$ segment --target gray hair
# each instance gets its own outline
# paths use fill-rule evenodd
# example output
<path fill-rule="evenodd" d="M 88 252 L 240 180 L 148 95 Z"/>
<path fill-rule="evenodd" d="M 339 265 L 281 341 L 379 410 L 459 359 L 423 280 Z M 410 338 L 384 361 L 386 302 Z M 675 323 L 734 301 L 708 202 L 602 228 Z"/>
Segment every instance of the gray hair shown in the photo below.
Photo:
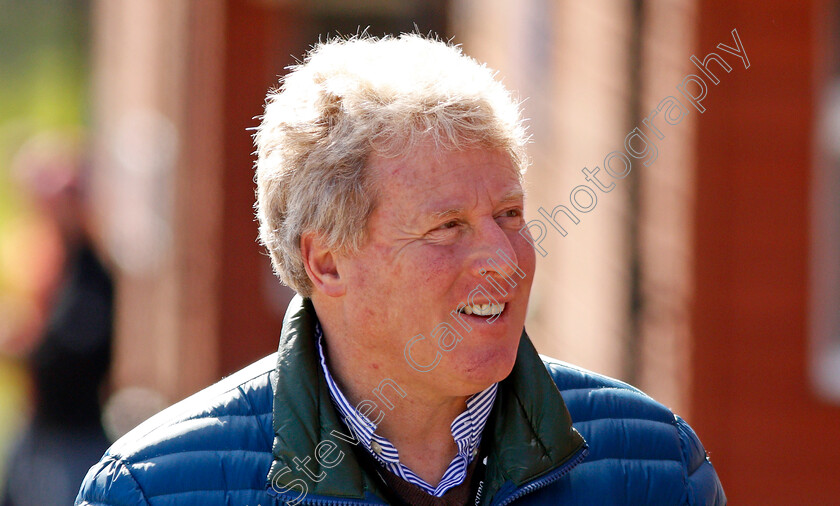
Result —
<path fill-rule="evenodd" d="M 462 53 L 460 47 L 411 33 L 395 37 L 376 38 L 365 35 L 319 43 L 280 82 L 280 87 L 268 93 L 265 111 L 255 136 L 258 157 L 256 165 L 257 201 L 260 240 L 270 254 L 274 271 L 281 281 L 305 297 L 311 295 L 312 286 L 304 267 L 300 246 L 302 233 L 317 231 L 326 246 L 337 253 L 353 254 L 364 244 L 367 220 L 376 205 L 376 187 L 365 169 L 369 156 L 398 157 L 408 154 L 420 143 L 430 139 L 441 149 L 453 150 L 479 146 L 507 151 L 520 178 L 528 165 L 525 149 L 527 139 L 519 105 L 490 69 Z"/>

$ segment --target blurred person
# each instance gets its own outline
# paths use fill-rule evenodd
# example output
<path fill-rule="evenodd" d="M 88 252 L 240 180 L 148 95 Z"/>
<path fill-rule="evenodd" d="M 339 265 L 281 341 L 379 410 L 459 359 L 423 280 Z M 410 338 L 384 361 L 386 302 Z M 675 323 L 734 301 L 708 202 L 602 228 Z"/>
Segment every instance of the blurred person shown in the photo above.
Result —
<path fill-rule="evenodd" d="M 46 133 L 34 137 L 22 146 L 12 163 L 13 176 L 47 222 L 56 238 L 52 243 L 35 245 L 40 248 L 55 247 L 57 254 L 42 256 L 49 260 L 38 266 L 52 279 L 43 282 L 40 306 L 43 317 L 13 339 L 4 347 L 7 352 L 22 355 L 31 374 L 34 396 L 31 418 L 9 456 L 2 500 L 2 506 L 71 504 L 86 471 L 109 445 L 101 423 L 100 395 L 111 361 L 113 305 L 113 287 L 110 274 L 96 252 L 87 221 L 84 193 L 84 158 L 80 139 L 69 133 Z"/>
<path fill-rule="evenodd" d="M 260 235 L 280 279 L 298 293 L 289 306 L 280 336 L 279 351 L 151 418 L 115 443 L 87 475 L 76 500 L 78 505 L 169 504 L 234 505 L 306 504 L 359 505 L 570 504 L 725 504 L 722 486 L 697 436 L 682 419 L 632 386 L 537 354 L 523 328 L 536 257 L 525 223 L 522 180 L 527 161 L 520 108 L 490 70 L 444 42 L 413 34 L 392 38 L 355 37 L 318 44 L 269 96 L 257 135 L 257 204 Z"/>

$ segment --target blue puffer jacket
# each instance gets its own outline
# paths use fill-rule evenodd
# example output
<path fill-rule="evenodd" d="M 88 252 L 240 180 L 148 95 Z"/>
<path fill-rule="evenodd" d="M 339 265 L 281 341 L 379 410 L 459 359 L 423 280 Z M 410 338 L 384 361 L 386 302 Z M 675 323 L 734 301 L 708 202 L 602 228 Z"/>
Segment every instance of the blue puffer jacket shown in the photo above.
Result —
<path fill-rule="evenodd" d="M 329 505 L 386 504 L 386 496 L 374 474 L 356 459 L 352 439 L 335 436 L 351 434 L 339 420 L 318 367 L 313 332 L 316 317 L 309 300 L 294 299 L 287 314 L 278 354 L 271 355 L 149 419 L 115 443 L 88 473 L 77 497 L 76 505 L 266 505 L 294 504 Z M 722 488 L 699 440 L 688 425 L 663 406 L 627 384 L 537 355 L 524 332 L 513 372 L 500 386 L 482 446 L 489 445 L 480 505 L 718 505 L 726 502 Z M 313 481 L 297 465 L 302 461 L 319 481 Z"/>

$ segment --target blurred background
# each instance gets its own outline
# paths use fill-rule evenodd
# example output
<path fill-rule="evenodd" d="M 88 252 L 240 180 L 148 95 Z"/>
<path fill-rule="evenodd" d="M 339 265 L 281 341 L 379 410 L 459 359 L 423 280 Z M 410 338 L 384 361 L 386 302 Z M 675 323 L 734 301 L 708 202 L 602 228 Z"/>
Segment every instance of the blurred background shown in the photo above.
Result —
<path fill-rule="evenodd" d="M 732 504 L 836 504 L 840 491 L 840 7 L 839 1 L 605 0 L 49 0 L 0 0 L 0 475 L 47 479 L 23 461 L 37 452 L 72 452 L 86 470 L 105 439 L 77 435 L 80 427 L 96 427 L 112 440 L 157 410 L 274 351 L 290 292 L 272 277 L 269 261 L 256 244 L 251 127 L 257 126 L 266 91 L 317 39 L 336 34 L 433 32 L 462 45 L 467 53 L 489 64 L 523 100 L 533 139 L 527 183 L 529 217 L 569 202 L 570 190 L 586 182 L 580 169 L 597 167 L 668 95 L 684 100 L 676 88 L 687 74 L 703 74 L 689 59 L 715 52 L 732 65 L 729 74 L 712 62 L 719 84 L 709 82 L 702 115 L 695 108 L 676 126 L 659 122 L 658 157 L 648 168 L 639 164 L 569 230 L 565 237 L 549 232 L 538 267 L 527 326 L 540 352 L 631 382 L 674 409 L 695 428 L 709 452 Z M 61 421 L 62 441 L 79 441 L 79 448 L 59 448 L 36 438 L 41 422 L 82 404 L 96 421 Z M 716 47 L 720 42 L 734 48 L 732 30 L 736 28 L 751 65 Z"/>

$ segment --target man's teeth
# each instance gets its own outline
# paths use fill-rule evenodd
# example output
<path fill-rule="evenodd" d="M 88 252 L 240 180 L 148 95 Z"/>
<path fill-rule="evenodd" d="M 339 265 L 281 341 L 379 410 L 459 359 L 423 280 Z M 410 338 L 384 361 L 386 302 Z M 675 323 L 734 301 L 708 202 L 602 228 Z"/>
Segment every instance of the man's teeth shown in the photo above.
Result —
<path fill-rule="evenodd" d="M 500 304 L 485 304 L 464 306 L 460 311 L 469 315 L 473 314 L 483 316 L 488 316 L 500 314 L 505 309 L 505 302 Z"/>

